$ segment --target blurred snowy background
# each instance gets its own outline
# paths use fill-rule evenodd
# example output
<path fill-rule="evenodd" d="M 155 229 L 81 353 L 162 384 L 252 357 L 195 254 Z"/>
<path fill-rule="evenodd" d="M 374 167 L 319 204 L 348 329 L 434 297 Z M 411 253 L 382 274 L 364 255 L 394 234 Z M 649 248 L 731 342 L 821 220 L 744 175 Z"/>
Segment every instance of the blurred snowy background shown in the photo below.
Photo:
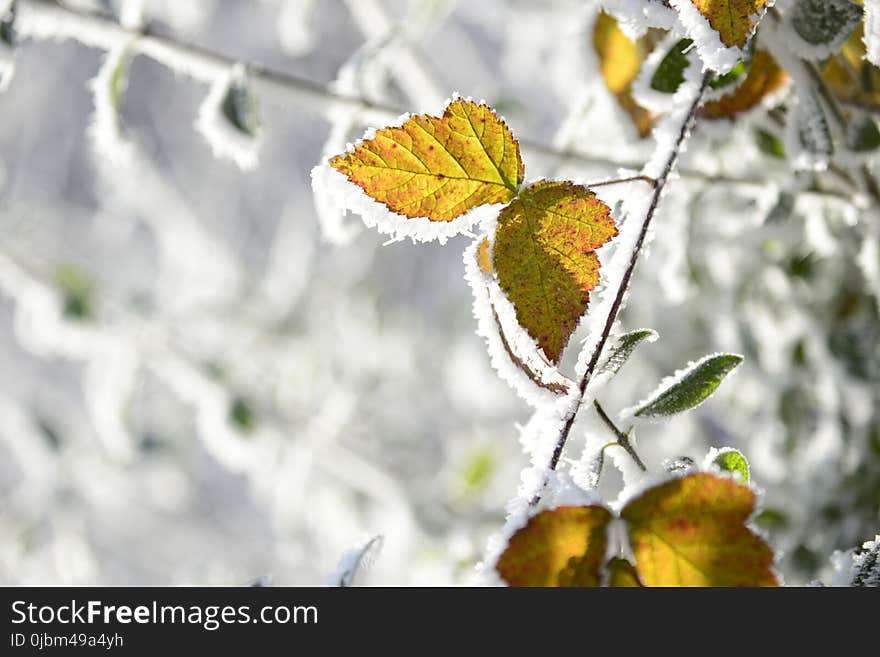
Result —
<path fill-rule="evenodd" d="M 0 584 L 241 584 L 265 575 L 278 585 L 322 584 L 349 547 L 376 533 L 385 541 L 365 583 L 452 585 L 470 582 L 489 535 L 499 529 L 525 463 L 516 426 L 529 420 L 529 407 L 493 372 L 471 313 L 472 295 L 462 276 L 463 237 L 441 246 L 394 243 L 314 203 L 309 169 L 363 131 L 404 111 L 438 111 L 452 91 L 488 100 L 523 141 L 527 175 L 604 179 L 651 153 L 603 85 L 590 39 L 595 3 L 431 0 L 164 0 L 55 3 L 19 0 L 5 61 L 6 88 L 0 103 Z M 663 375 L 711 351 L 744 352 L 747 362 L 700 411 L 640 434 L 642 455 L 652 468 L 679 454 L 700 460 L 710 446 L 733 445 L 746 453 L 768 509 L 759 521 L 783 556 L 782 569 L 790 583 L 804 582 L 826 572 L 830 551 L 858 545 L 880 529 L 880 343 L 877 209 L 844 194 L 807 192 L 802 180 L 760 154 L 747 130 L 700 130 L 658 218 L 652 253 L 638 269 L 624 326 L 655 328 L 661 340 L 640 350 L 601 398 L 615 412 L 646 395 Z M 237 135 L 223 104 L 229 81 L 243 81 L 237 62 L 251 64 L 251 91 L 232 118 L 248 118 L 254 100 L 260 118 Z M 119 23 L 159 36 L 147 45 L 134 45 Z M 576 459 L 593 426 L 578 429 L 567 454 Z M 746 184 L 706 180 L 717 173 Z M 603 486 L 620 485 L 610 470 Z M 334 101 L 334 94 L 369 102 Z"/>

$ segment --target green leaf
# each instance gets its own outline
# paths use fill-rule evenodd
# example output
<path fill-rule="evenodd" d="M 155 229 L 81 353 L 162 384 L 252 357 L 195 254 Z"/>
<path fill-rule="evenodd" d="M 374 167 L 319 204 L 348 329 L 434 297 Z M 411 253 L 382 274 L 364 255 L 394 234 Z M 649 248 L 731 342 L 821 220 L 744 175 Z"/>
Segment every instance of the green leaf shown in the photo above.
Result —
<path fill-rule="evenodd" d="M 856 28 L 862 19 L 863 9 L 849 0 L 797 0 L 793 7 L 786 13 L 790 18 L 792 26 L 799 36 L 806 42 L 815 46 L 843 43 Z"/>
<path fill-rule="evenodd" d="M 254 429 L 256 425 L 256 417 L 249 403 L 241 397 L 238 397 L 233 400 L 229 410 L 229 417 L 233 424 L 243 433 L 251 433 Z"/>
<path fill-rule="evenodd" d="M 598 370 L 597 375 L 606 373 L 612 376 L 616 374 L 626 362 L 639 344 L 644 341 L 653 342 L 658 338 L 658 334 L 652 329 L 638 329 L 619 336 L 615 344 L 611 349 L 608 358 Z"/>
<path fill-rule="evenodd" d="M 880 146 L 880 131 L 874 118 L 869 115 L 866 114 L 858 116 L 852 120 L 847 129 L 847 142 L 850 149 L 856 152 L 867 152 L 875 150 Z"/>
<path fill-rule="evenodd" d="M 726 376 L 742 362 L 743 357 L 735 354 L 719 354 L 706 357 L 677 373 L 667 381 L 662 382 L 658 389 L 648 399 L 637 406 L 634 412 L 635 417 L 648 418 L 668 417 L 695 408 L 705 401 L 714 393 Z"/>
<path fill-rule="evenodd" d="M 690 64 L 689 59 L 685 53 L 693 44 L 693 40 L 685 38 L 680 40 L 672 47 L 659 64 L 651 80 L 651 88 L 662 93 L 674 94 L 685 79 L 684 72 Z"/>
<path fill-rule="evenodd" d="M 775 135 L 768 131 L 758 128 L 755 132 L 755 137 L 757 145 L 760 151 L 768 156 L 785 160 L 785 148 L 781 139 Z"/>
<path fill-rule="evenodd" d="M 63 313 L 66 317 L 79 320 L 87 319 L 93 316 L 93 284 L 88 274 L 79 268 L 72 265 L 62 265 L 55 271 L 55 282 L 62 294 L 64 303 Z"/>
<path fill-rule="evenodd" d="M 586 187 L 568 182 L 541 181 L 525 189 L 499 214 L 494 243 L 492 264 L 500 286 L 514 307 L 518 322 L 538 344 L 548 359 L 555 365 L 588 305 L 591 291 L 598 283 L 600 263 L 595 251 L 618 233 L 608 206 Z"/>
<path fill-rule="evenodd" d="M 16 5 L 13 1 L 4 16 L 0 16 L 0 42 L 9 48 L 13 48 L 16 44 L 16 35 L 14 27 L 16 12 Z"/>
<path fill-rule="evenodd" d="M 239 83 L 232 83 L 227 91 L 222 103 L 222 112 L 225 117 L 235 129 L 249 137 L 255 137 L 260 130 L 261 124 L 256 99 L 247 86 Z"/>
<path fill-rule="evenodd" d="M 748 462 L 744 455 L 738 450 L 731 448 L 726 448 L 719 452 L 713 461 L 714 464 L 719 467 L 722 471 L 739 473 L 742 482 L 746 484 L 749 480 L 750 471 Z"/>
<path fill-rule="evenodd" d="M 709 85 L 711 89 L 716 90 L 724 88 L 733 84 L 747 75 L 750 68 L 745 61 L 740 61 L 739 63 L 726 73 L 717 77 L 710 82 Z"/>

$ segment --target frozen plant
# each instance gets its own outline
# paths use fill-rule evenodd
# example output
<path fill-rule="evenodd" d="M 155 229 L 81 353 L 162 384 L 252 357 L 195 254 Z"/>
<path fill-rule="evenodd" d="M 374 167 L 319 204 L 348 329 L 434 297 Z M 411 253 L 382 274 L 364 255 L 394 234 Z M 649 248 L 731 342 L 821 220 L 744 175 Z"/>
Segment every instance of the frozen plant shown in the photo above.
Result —
<path fill-rule="evenodd" d="M 165 528 L 169 510 L 189 509 L 179 521 L 235 545 L 245 573 L 191 569 L 172 574 L 179 580 L 247 580 L 276 568 L 250 561 L 261 529 L 276 538 L 265 551 L 304 579 L 323 577 L 357 536 L 385 536 L 370 580 L 415 583 L 462 581 L 476 566 L 482 583 L 533 585 L 874 585 L 880 506 L 880 244 L 878 8 L 875 0 L 610 0 L 588 3 L 456 3 L 440 0 L 240 3 L 141 1 L 56 3 L 0 0 L 0 89 L 24 95 L 44 41 L 71 41 L 99 52 L 88 68 L 90 162 L 71 168 L 94 185 L 82 203 L 91 231 L 61 231 L 72 212 L 66 203 L 45 233 L 80 239 L 79 267 L 55 262 L 39 223 L 24 221 L 11 201 L 2 210 L 8 237 L 0 255 L 0 293 L 8 307 L 11 362 L 44 383 L 48 364 L 73 365 L 60 379 L 72 382 L 50 418 L 13 383 L 0 389 L 0 442 L 23 483 L 0 523 L 14 539 L 0 570 L 45 581 L 47 570 L 81 583 L 107 576 L 97 555 L 117 540 L 128 509 L 145 489 L 158 510 L 145 522 Z M 348 586 L 361 580 L 381 541 L 373 538 L 348 551 L 327 583 Z M 193 503 L 207 453 L 225 520 L 222 532 Z M 24 175 L 0 160 L 0 190 L 35 204 Z M 250 38 L 239 26 L 246 12 L 261 12 L 273 34 Z M 174 561 L 157 553 L 127 564 L 164 573 Z M 9 153 L 40 152 L 20 145 L 12 120 L 3 129 Z M 184 538 L 190 556 L 202 548 L 197 531 L 154 531 Z M 47 507 L 52 537 L 32 542 Z M 59 490 L 80 513 L 53 513 Z M 522 400 L 511 395 L 481 368 L 490 364 Z M 278 71 L 310 69 L 331 84 Z M 46 130 L 52 147 L 46 170 L 65 153 Z M 474 317 L 459 289 L 462 262 Z M 241 488 L 234 504 L 224 495 L 230 480 Z M 82 529 L 108 517 L 95 537 Z M 531 413 L 515 431 L 513 415 Z"/>

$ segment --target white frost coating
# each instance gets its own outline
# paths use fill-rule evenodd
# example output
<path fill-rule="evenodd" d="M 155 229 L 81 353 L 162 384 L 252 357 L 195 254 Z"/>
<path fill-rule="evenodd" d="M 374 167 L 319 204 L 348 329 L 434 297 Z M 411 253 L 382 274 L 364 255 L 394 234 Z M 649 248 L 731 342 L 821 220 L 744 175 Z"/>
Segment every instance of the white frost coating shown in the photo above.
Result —
<path fill-rule="evenodd" d="M 792 117 L 787 123 L 784 135 L 785 151 L 791 164 L 795 169 L 821 171 L 827 170 L 834 149 L 828 122 L 817 95 L 813 92 L 811 87 L 798 84 L 797 102 L 791 111 Z"/>
<path fill-rule="evenodd" d="M 141 30 L 144 27 L 146 15 L 146 8 L 147 0 L 123 0 L 120 4 L 119 11 L 119 21 L 122 26 L 128 30 L 135 31 Z"/>
<path fill-rule="evenodd" d="M 311 170 L 312 187 L 318 204 L 323 205 L 323 211 L 344 214 L 349 211 L 359 214 L 365 225 L 391 237 L 390 242 L 400 241 L 408 238 L 415 243 L 437 240 L 441 244 L 445 244 L 448 239 L 461 234 L 470 235 L 474 225 L 491 220 L 503 206 L 496 204 L 478 206 L 451 221 L 444 222 L 432 221 L 424 217 L 410 218 L 394 213 L 386 206 L 369 197 L 360 187 L 349 181 L 345 175 L 322 162 Z"/>
<path fill-rule="evenodd" d="M 864 35 L 863 37 L 866 48 L 866 57 L 873 65 L 880 66 L 880 0 L 865 0 L 864 5 Z"/>
<path fill-rule="evenodd" d="M 390 242 L 401 241 L 408 238 L 413 242 L 427 242 L 436 240 L 443 245 L 451 237 L 463 234 L 472 236 L 471 230 L 475 225 L 493 221 L 504 204 L 486 204 L 477 206 L 450 221 L 433 221 L 426 217 L 410 218 L 393 212 L 385 205 L 372 198 L 343 174 L 323 162 L 311 170 L 312 185 L 318 206 L 322 208 L 322 212 L 342 214 L 350 210 L 360 215 L 365 225 L 391 237 Z M 352 153 L 360 144 L 375 137 L 376 129 L 370 127 L 356 143 L 347 145 L 347 152 Z M 411 117 L 407 112 L 386 127 L 399 127 Z M 444 103 L 444 108 L 459 98 L 457 93 Z"/>
<path fill-rule="evenodd" d="M 5 43 L 0 43 L 0 93 L 4 93 L 10 84 L 15 72 L 15 48 Z M 4 21 L 9 19 L 13 4 L 13 0 L 0 0 L 0 20 Z"/>
<path fill-rule="evenodd" d="M 130 42 L 109 50 L 97 75 L 90 83 L 94 105 L 94 111 L 89 130 L 97 155 L 108 159 L 111 164 L 123 164 L 131 161 L 133 146 L 127 136 L 121 119 L 119 104 L 127 83 L 127 69 L 131 60 Z"/>
<path fill-rule="evenodd" d="M 735 46 L 731 47 L 725 45 L 722 41 L 718 32 L 712 28 L 709 22 L 700 12 L 691 0 L 669 0 L 669 4 L 678 12 L 679 21 L 688 35 L 694 42 L 705 68 L 710 69 L 722 74 L 727 72 L 743 59 L 745 54 L 741 48 Z"/>
<path fill-rule="evenodd" d="M 621 29 L 628 37 L 634 40 L 645 34 L 649 28 L 660 28 L 670 30 L 676 26 L 676 17 L 673 11 L 658 0 L 602 0 L 601 4 L 604 10 L 616 18 Z"/>
<path fill-rule="evenodd" d="M 498 318 L 510 348 L 516 354 L 528 354 L 531 350 L 537 354 L 537 343 L 519 326 L 513 307 L 492 277 L 482 272 L 477 261 L 477 250 L 485 237 L 478 237 L 465 250 L 462 259 L 464 263 L 464 278 L 474 295 L 473 313 L 477 323 L 477 333 L 486 343 L 490 362 L 498 375 L 505 381 L 531 406 L 538 408 L 553 401 L 557 397 L 554 393 L 539 386 L 511 360 L 501 339 L 494 313 L 498 313 Z"/>
<path fill-rule="evenodd" d="M 3 48 L 0 51 L 0 93 L 6 92 L 15 74 L 15 67 L 14 54 L 9 48 Z"/>
<path fill-rule="evenodd" d="M 880 550 L 880 533 L 871 541 L 867 541 L 861 547 L 860 554 L 856 554 L 856 550 L 852 549 L 845 551 L 835 551 L 831 557 L 833 572 L 830 585 L 836 587 L 850 587 L 856 585 L 856 580 L 862 572 L 864 580 L 857 585 L 876 587 L 880 586 L 880 565 L 875 559 L 873 568 L 867 567 L 872 554 L 876 560 L 876 550 Z M 864 572 L 873 570 L 873 577 L 870 577 L 871 572 Z"/>
<path fill-rule="evenodd" d="M 315 34 L 312 25 L 312 17 L 315 4 L 315 0 L 282 0 L 277 19 L 276 29 L 280 44 L 283 50 L 291 56 L 298 57 L 308 54 L 315 46 Z"/>
<path fill-rule="evenodd" d="M 262 141 L 262 130 L 258 128 L 253 136 L 243 132 L 231 123 L 224 113 L 224 103 L 228 94 L 233 92 L 235 88 L 246 88 L 247 76 L 244 66 L 237 64 L 221 75 L 217 75 L 212 83 L 208 94 L 199 109 L 199 113 L 194 125 L 197 131 L 203 135 L 211 147 L 215 157 L 232 161 L 245 171 L 251 170 L 257 165 L 259 149 Z"/>
<path fill-rule="evenodd" d="M 465 271 L 464 276 L 474 295 L 473 314 L 477 322 L 477 334 L 485 340 L 492 366 L 505 381 L 530 405 L 536 408 L 553 403 L 559 399 L 559 395 L 538 385 L 519 367 L 514 363 L 504 346 L 495 317 L 496 312 L 509 347 L 518 358 L 546 383 L 566 384 L 566 378 L 554 367 L 541 358 L 538 345 L 518 323 L 513 306 L 492 276 L 486 275 L 480 270 L 477 260 L 477 250 L 484 237 L 480 236 L 464 250 L 463 259 Z"/>
<path fill-rule="evenodd" d="M 863 242 L 858 257 L 858 262 L 867 283 L 872 291 L 876 302 L 880 308 L 880 242 L 876 235 L 866 236 Z"/>
<path fill-rule="evenodd" d="M 327 578 L 326 585 L 336 587 L 350 587 L 356 585 L 360 578 L 359 575 L 366 569 L 371 567 L 381 549 L 384 539 L 383 535 L 376 535 L 359 542 L 342 556 L 336 570 Z"/>
<path fill-rule="evenodd" d="M 767 45 L 771 53 L 781 67 L 787 71 L 791 79 L 791 86 L 797 90 L 791 118 L 787 121 L 783 139 L 787 158 L 796 169 L 821 171 L 827 168 L 829 159 L 834 149 L 827 121 L 820 101 L 814 90 L 814 84 L 804 62 L 789 49 L 786 37 L 781 31 L 779 21 L 769 21 L 765 24 L 762 42 Z"/>
<path fill-rule="evenodd" d="M 664 377 L 656 388 L 652 392 L 639 402 L 623 410 L 620 415 L 622 419 L 629 419 L 642 422 L 662 422 L 669 417 L 653 416 L 645 418 L 635 416 L 636 410 L 652 402 L 662 394 L 675 385 L 692 372 L 696 370 L 709 360 L 716 357 L 732 354 L 721 352 L 716 352 L 705 356 L 696 361 L 689 362 L 687 366 L 678 370 L 671 375 Z M 717 386 L 708 397 L 697 405 L 698 406 L 704 403 L 716 393 L 721 386 Z M 735 368 L 726 374 L 725 380 L 730 378 L 739 368 Z"/>

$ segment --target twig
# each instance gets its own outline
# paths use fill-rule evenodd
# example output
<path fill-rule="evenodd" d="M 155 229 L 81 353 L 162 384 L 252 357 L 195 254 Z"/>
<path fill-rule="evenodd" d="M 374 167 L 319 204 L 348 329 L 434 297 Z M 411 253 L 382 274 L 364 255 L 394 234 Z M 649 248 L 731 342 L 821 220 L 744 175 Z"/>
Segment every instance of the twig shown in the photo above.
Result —
<path fill-rule="evenodd" d="M 248 78 L 255 91 L 270 97 L 278 96 L 287 101 L 292 100 L 321 112 L 338 108 L 357 111 L 366 124 L 392 122 L 407 110 L 393 105 L 371 100 L 366 97 L 340 94 L 327 85 L 305 78 L 274 70 L 254 62 L 243 62 L 197 45 L 181 42 L 167 36 L 131 30 L 119 25 L 110 15 L 75 9 L 42 0 L 20 0 L 17 4 L 16 27 L 21 35 L 35 40 L 70 39 L 86 46 L 110 50 L 122 43 L 129 43 L 130 55 L 146 57 L 174 71 L 208 84 L 240 62 L 248 72 Z M 532 153 L 563 161 L 571 161 L 616 170 L 624 169 L 637 170 L 643 168 L 643 163 L 626 161 L 570 149 L 560 149 L 527 139 L 519 139 L 521 146 Z M 689 169 L 679 169 L 679 175 L 683 178 L 736 186 L 765 187 L 769 182 L 766 178 L 725 176 Z"/>
<path fill-rule="evenodd" d="M 628 265 L 621 280 L 598 342 L 594 349 L 578 388 L 578 392 L 564 422 L 548 467 L 548 471 L 554 471 L 557 467 L 588 386 L 621 308 L 632 276 L 654 216 L 658 208 L 662 194 L 678 160 L 682 147 L 688 136 L 691 125 L 702 102 L 711 77 L 711 73 L 705 73 L 698 92 L 683 121 L 675 143 L 660 175 L 657 179 L 649 206 Z M 547 484 L 547 479 L 531 501 L 532 507 L 538 503 Z"/>
<path fill-rule="evenodd" d="M 622 432 L 614 423 L 601 406 L 598 400 L 594 400 L 594 406 L 599 416 L 608 427 L 610 428 L 617 438 L 616 443 L 620 445 L 633 459 L 637 465 L 644 473 L 648 470 L 638 455 L 629 439 L 629 434 Z"/>

